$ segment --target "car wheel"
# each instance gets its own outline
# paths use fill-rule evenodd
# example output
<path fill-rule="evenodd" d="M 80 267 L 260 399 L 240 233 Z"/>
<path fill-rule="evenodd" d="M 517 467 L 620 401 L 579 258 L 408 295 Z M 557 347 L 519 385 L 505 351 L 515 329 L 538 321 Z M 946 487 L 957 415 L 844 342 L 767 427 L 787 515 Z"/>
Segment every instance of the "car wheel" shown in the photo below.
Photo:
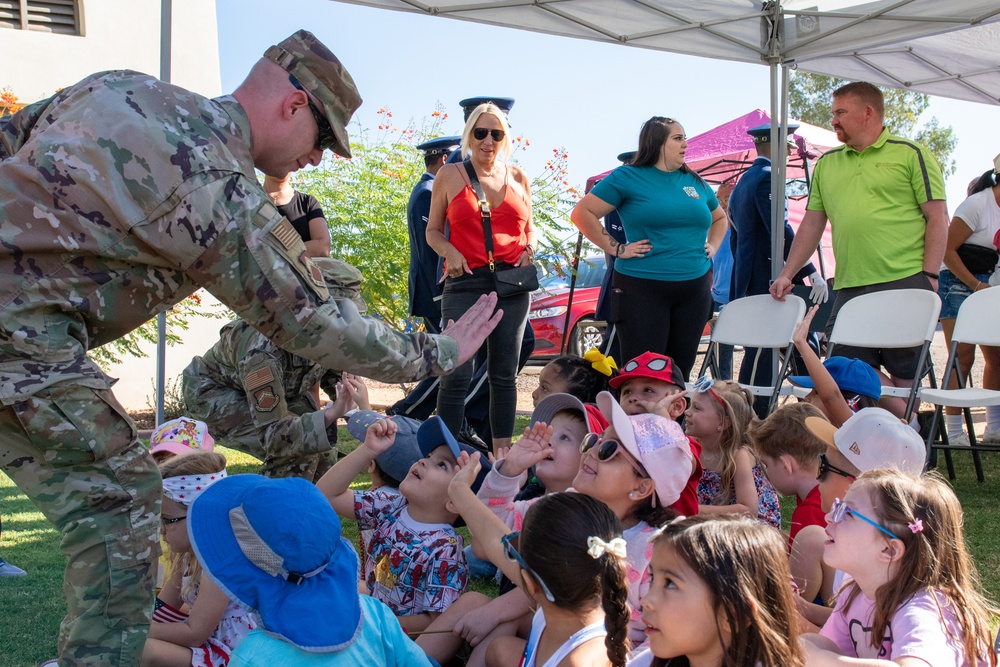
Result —
<path fill-rule="evenodd" d="M 600 348 L 604 340 L 605 330 L 605 326 L 587 318 L 580 320 L 573 329 L 568 348 L 569 353 L 581 356 L 586 352 L 592 348 Z"/>

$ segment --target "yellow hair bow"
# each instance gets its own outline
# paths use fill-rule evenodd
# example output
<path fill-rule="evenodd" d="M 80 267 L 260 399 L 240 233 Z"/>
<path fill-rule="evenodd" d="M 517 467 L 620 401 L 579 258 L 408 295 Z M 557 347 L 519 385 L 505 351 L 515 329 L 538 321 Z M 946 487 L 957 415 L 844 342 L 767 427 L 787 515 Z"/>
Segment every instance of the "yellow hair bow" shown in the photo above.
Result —
<path fill-rule="evenodd" d="M 585 360 L 591 363 L 593 369 L 607 376 L 611 377 L 613 369 L 617 370 L 617 365 L 612 357 L 607 357 L 601 353 L 597 348 L 591 348 L 582 356 Z"/>

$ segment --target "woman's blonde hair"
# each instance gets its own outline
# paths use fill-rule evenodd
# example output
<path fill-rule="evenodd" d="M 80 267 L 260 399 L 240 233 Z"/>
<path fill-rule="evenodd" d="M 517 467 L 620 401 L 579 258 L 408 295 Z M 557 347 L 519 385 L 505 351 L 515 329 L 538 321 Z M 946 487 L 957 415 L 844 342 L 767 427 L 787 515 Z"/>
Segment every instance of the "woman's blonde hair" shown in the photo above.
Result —
<path fill-rule="evenodd" d="M 162 479 L 187 475 L 194 475 L 215 473 L 225 469 L 227 463 L 224 456 L 214 451 L 193 451 L 192 453 L 175 456 L 158 465 Z M 168 565 L 166 578 L 179 569 L 184 570 L 184 575 L 188 577 L 187 583 L 182 590 L 182 596 L 190 596 L 196 588 L 201 577 L 202 568 L 193 553 L 171 551 L 168 546 L 166 554 Z"/>
<path fill-rule="evenodd" d="M 894 577 L 876 590 L 871 638 L 881 643 L 893 614 L 917 592 L 928 590 L 944 619 L 943 600 L 958 622 L 957 632 L 947 631 L 953 641 L 963 646 L 968 664 L 997 665 L 997 657 L 992 648 L 990 622 L 999 612 L 983 595 L 977 572 L 965 542 L 961 504 L 954 492 L 941 476 L 934 472 L 918 476 L 896 470 L 867 470 L 852 486 L 867 492 L 879 524 L 895 535 L 905 546 Z M 846 585 L 837 595 L 847 595 L 845 607 L 861 592 L 854 582 Z"/>
<path fill-rule="evenodd" d="M 654 549 L 671 548 L 705 584 L 710 596 L 710 605 L 717 620 L 717 634 L 724 649 L 722 665 L 773 667 L 803 667 L 804 659 L 798 639 L 798 622 L 792 589 L 785 541 L 779 532 L 767 525 L 747 517 L 732 515 L 702 515 L 675 521 L 664 527 L 653 540 Z M 671 658 L 654 658 L 653 666 L 685 666 L 689 664 L 686 656 Z M 724 643 L 725 629 L 729 634 L 728 646 Z"/>
<path fill-rule="evenodd" d="M 757 456 L 748 437 L 749 426 L 757 419 L 752 409 L 753 394 L 732 380 L 716 381 L 711 389 L 722 400 L 707 400 L 707 404 L 711 406 L 724 425 L 719 441 L 722 465 L 720 473 L 721 481 L 719 492 L 714 501 L 717 505 L 728 505 L 734 501 L 732 494 L 736 470 L 736 455 L 740 448 L 747 448 L 753 455 L 756 462 Z"/>
<path fill-rule="evenodd" d="M 471 153 L 472 133 L 479 118 L 486 113 L 498 119 L 504 134 L 503 140 L 497 143 L 497 155 L 502 161 L 506 161 L 511 155 L 513 148 L 510 133 L 510 127 L 506 115 L 499 107 L 491 102 L 487 102 L 476 107 L 470 114 L 461 137 L 461 155 L 467 159 Z"/>

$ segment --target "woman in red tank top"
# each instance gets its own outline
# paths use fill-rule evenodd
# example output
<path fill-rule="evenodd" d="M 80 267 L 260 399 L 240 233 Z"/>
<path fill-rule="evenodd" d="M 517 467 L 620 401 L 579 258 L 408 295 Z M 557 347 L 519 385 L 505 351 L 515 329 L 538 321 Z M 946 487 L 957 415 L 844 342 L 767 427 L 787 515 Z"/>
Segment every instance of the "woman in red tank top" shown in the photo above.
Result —
<path fill-rule="evenodd" d="M 470 115 L 462 136 L 462 154 L 474 168 L 490 207 L 496 271 L 532 263 L 536 236 L 531 221 L 531 203 L 529 179 L 519 167 L 505 163 L 512 150 L 506 116 L 495 104 L 487 103 L 477 107 Z M 463 164 L 446 164 L 435 177 L 427 228 L 427 242 L 445 261 L 445 284 L 442 300 L 442 321 L 457 320 L 481 295 L 494 291 L 494 280 L 490 270 L 478 200 Z M 511 444 L 516 403 L 515 383 L 520 346 L 531 296 L 526 292 L 498 299 L 497 309 L 503 309 L 504 317 L 487 340 L 488 375 L 490 384 L 490 415 L 494 449 Z M 460 432 L 464 421 L 464 401 L 474 370 L 471 361 L 441 379 L 437 411 L 452 432 Z M 445 236 L 446 219 L 451 235 Z"/>

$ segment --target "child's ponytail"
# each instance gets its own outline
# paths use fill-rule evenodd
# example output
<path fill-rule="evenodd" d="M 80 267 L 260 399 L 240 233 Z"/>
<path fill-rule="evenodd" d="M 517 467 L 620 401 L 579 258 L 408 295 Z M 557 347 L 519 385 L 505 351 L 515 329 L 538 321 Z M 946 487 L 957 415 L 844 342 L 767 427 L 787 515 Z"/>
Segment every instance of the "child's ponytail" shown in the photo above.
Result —
<path fill-rule="evenodd" d="M 630 647 L 628 636 L 628 627 L 631 611 L 627 601 L 629 591 L 625 558 L 607 552 L 601 557 L 604 567 L 602 575 L 602 607 L 605 613 L 605 625 L 607 633 L 605 641 L 608 657 L 614 667 L 624 667 Z"/>

